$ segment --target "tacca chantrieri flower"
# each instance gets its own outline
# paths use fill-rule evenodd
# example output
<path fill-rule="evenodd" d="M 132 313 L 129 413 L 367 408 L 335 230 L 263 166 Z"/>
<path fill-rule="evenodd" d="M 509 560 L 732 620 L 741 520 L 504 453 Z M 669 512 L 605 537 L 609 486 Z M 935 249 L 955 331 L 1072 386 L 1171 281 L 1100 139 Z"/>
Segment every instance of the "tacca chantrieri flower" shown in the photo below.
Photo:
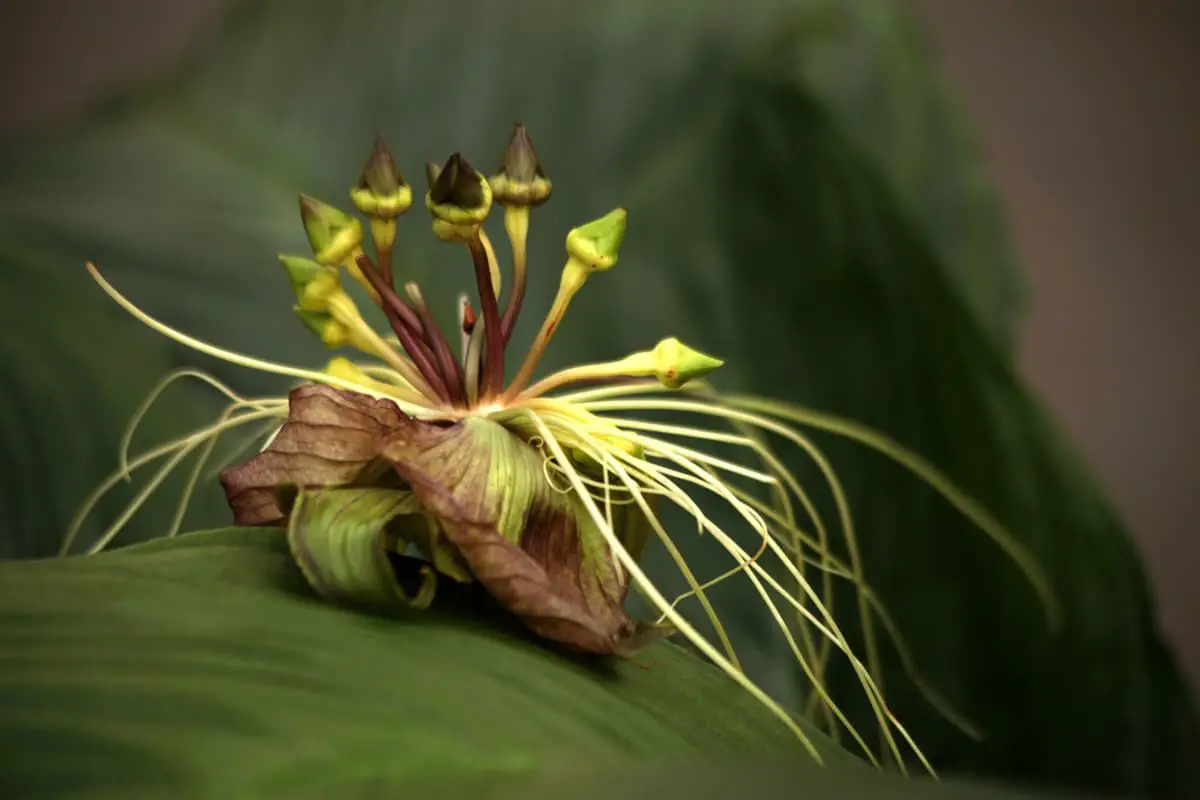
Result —
<path fill-rule="evenodd" d="M 413 193 L 380 137 L 349 196 L 369 224 L 312 197 L 300 196 L 300 213 L 312 254 L 279 256 L 295 294 L 295 314 L 328 348 L 355 350 L 362 358 L 334 357 L 321 372 L 267 362 L 194 339 L 140 312 L 88 264 L 93 276 L 113 298 L 143 322 L 194 349 L 234 363 L 304 381 L 283 398 L 246 399 L 204 374 L 184 369 L 161 383 L 137 417 L 169 382 L 181 376 L 201 377 L 233 401 L 215 424 L 126 461 L 83 507 L 67 538 L 65 553 L 94 501 L 133 469 L 166 457 L 160 472 L 90 549 L 104 548 L 146 497 L 190 454 L 201 453 L 171 532 L 177 532 L 193 486 L 221 433 L 259 420 L 269 426 L 269 439 L 259 454 L 223 472 L 220 479 L 237 525 L 283 525 L 295 560 L 316 592 L 340 603 L 424 607 L 432 600 L 438 579 L 478 583 L 537 634 L 579 651 L 628 655 L 658 636 L 678 632 L 761 701 L 808 743 L 794 718 L 748 679 L 705 589 L 734 574 L 752 582 L 812 686 L 811 714 L 832 730 L 845 730 L 871 760 L 877 757 L 825 691 L 823 677 L 834 651 L 854 668 L 878 718 L 885 749 L 903 765 L 900 745 L 908 736 L 891 714 L 875 679 L 878 666 L 872 617 L 883 614 L 863 578 L 849 513 L 835 474 L 796 424 L 844 434 L 889 454 L 918 473 L 1001 543 L 1048 598 L 1044 579 L 1027 556 L 990 517 L 920 459 L 861 426 L 784 403 L 719 395 L 701 379 L 722 362 L 672 338 L 614 361 L 574 366 L 536 379 L 539 362 L 577 293 L 595 276 L 616 266 L 628 216 L 622 207 L 569 231 L 557 294 L 531 345 L 522 353 L 509 347 L 528 281 L 526 240 L 532 214 L 553 191 L 525 129 L 517 124 L 495 174 L 486 178 L 456 152 L 442 165 L 429 164 L 426 203 L 435 236 L 466 251 L 476 284 L 476 303 L 460 295 L 456 329 L 448 336 L 438 325 L 417 284 L 396 285 L 392 261 L 398 219 L 411 208 Z M 837 502 L 848 559 L 835 556 L 829 532 L 800 483 L 768 445 L 768 434 L 797 445 L 819 463 Z M 663 502 L 679 507 L 730 553 L 731 567 L 721 576 L 695 576 L 658 517 Z M 717 637 L 711 643 L 642 572 L 638 560 L 648 540 L 660 541 L 674 559 Z M 856 584 L 866 659 L 861 661 L 829 609 L 834 578 Z M 500 261 L 482 225 L 499 205 L 511 249 L 512 281 L 503 292 Z M 698 500 L 702 495 L 728 505 L 750 533 L 749 545 L 711 520 Z M 392 333 L 379 334 L 346 290 L 344 275 L 361 285 Z M 401 586 L 391 559 L 415 551 L 425 562 L 420 586 Z M 629 619 L 624 602 L 632 584 L 662 616 L 646 623 Z M 631 415 L 658 410 L 692 415 L 710 424 L 682 425 Z M 706 453 L 705 442 L 741 448 L 754 466 Z M 797 504 L 814 530 L 807 535 L 794 510 Z M 745 481 L 767 488 L 765 497 L 748 489 Z M 363 248 L 369 230 L 374 256 Z"/>

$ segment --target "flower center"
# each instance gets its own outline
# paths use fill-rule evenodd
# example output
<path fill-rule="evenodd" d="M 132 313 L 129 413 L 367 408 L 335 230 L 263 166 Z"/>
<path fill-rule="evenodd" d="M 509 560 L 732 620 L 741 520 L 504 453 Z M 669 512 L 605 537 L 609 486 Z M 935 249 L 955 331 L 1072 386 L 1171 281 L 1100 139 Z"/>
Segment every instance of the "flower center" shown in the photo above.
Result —
<path fill-rule="evenodd" d="M 669 338 L 652 349 L 616 361 L 572 367 L 533 382 L 538 364 L 572 300 L 592 274 L 615 266 L 626 226 L 627 212 L 622 207 L 567 233 L 567 261 L 561 272 L 558 292 L 534 340 L 523 355 L 512 380 L 505 385 L 506 352 L 523 303 L 527 281 L 527 236 L 532 210 L 548 200 L 552 189 L 525 129 L 517 123 L 496 173 L 487 179 L 456 152 L 442 165 L 428 164 L 429 189 L 425 196 L 434 234 L 442 241 L 465 246 L 473 268 L 479 314 L 465 294 L 459 296 L 457 329 L 451 338 L 439 327 L 417 283 L 406 282 L 397 292 L 391 263 L 398 218 L 411 207 L 412 194 L 382 138 L 378 138 L 350 198 L 368 219 L 375 256 L 364 251 L 365 230 L 361 221 L 309 196 L 300 196 L 301 215 L 314 257 L 280 256 L 297 295 L 296 313 L 330 348 L 352 347 L 382 360 L 385 366 L 359 366 L 343 358 L 334 359 L 325 372 L 373 393 L 391 396 L 428 411 L 428 416 L 455 419 L 476 415 L 492 416 L 569 384 L 626 378 L 655 377 L 672 389 L 722 364 Z M 482 225 L 495 204 L 503 207 L 505 228 L 512 250 L 512 282 L 501 309 L 502 273 L 495 249 Z M 380 336 L 364 319 L 341 283 L 342 269 L 363 286 L 392 329 L 391 337 Z"/>

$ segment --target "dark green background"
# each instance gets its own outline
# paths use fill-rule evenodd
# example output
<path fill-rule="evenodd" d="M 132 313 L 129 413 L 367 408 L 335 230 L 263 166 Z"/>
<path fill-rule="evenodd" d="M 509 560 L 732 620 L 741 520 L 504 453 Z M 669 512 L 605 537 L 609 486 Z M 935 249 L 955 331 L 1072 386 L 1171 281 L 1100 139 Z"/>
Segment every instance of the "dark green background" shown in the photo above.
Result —
<path fill-rule="evenodd" d="M 555 286 L 564 230 L 621 203 L 631 211 L 620 267 L 589 284 L 553 345 L 545 366 L 618 356 L 672 334 L 727 360 L 718 386 L 801 402 L 868 423 L 931 459 L 991 509 L 1048 568 L 1065 610 L 1065 629 L 1052 637 L 1025 582 L 997 550 L 924 487 L 876 454 L 822 438 L 850 494 L 872 581 L 903 630 L 926 678 L 988 734 L 975 744 L 937 717 L 895 667 L 888 686 L 898 714 L 941 768 L 1032 783 L 1186 796 L 1200 781 L 1190 758 L 1200 746 L 1189 697 L 1158 635 L 1136 552 L 1111 509 L 1013 370 L 1012 339 L 1020 318 L 1021 282 L 974 155 L 908 21 L 888 4 L 817 2 L 688 3 L 496 4 L 467 0 L 451 16 L 431 3 L 248 2 L 182 72 L 98 111 L 88 122 L 7 144 L 0 151 L 0 308 L 12 334 L 0 339 L 0 450 L 13 465 L 0 491 L 6 529 L 0 552 L 11 557 L 49 555 L 79 500 L 114 464 L 119 429 L 146 389 L 171 363 L 206 365 L 247 391 L 281 390 L 281 383 L 182 352 L 122 316 L 88 281 L 80 265 L 91 258 L 136 302 L 182 330 L 266 357 L 317 366 L 325 356 L 293 320 L 274 252 L 304 248 L 294 204 L 300 190 L 340 203 L 377 130 L 385 133 L 411 179 L 424 161 L 458 148 L 485 167 L 498 155 L 513 118 L 528 124 L 556 189 L 553 201 L 536 215 L 531 236 L 532 281 L 520 335 L 530 335 Z M 783 700 L 798 702 L 804 689 L 749 590 L 716 593 L 753 675 Z M 447 317 L 468 270 L 413 214 L 401 227 L 399 262 Z M 139 439 L 145 443 L 203 418 L 214 406 L 208 394 L 179 390 Z M 155 536 L 173 507 L 166 496 L 146 510 L 126 541 Z M 209 528 L 228 519 L 210 486 L 188 523 Z M 702 541 L 689 549 L 703 573 L 718 571 Z M 26 614 L 24 593 L 6 594 L 5 613 Z M 60 570 L 61 581 L 77 566 L 9 566 L 6 571 Z M 854 708 L 852 678 L 839 675 L 840 696 Z M 120 508 L 110 502 L 97 515 L 92 534 Z M 86 673 L 88 660 L 47 654 Z M 665 564 L 649 561 L 669 587 Z"/>

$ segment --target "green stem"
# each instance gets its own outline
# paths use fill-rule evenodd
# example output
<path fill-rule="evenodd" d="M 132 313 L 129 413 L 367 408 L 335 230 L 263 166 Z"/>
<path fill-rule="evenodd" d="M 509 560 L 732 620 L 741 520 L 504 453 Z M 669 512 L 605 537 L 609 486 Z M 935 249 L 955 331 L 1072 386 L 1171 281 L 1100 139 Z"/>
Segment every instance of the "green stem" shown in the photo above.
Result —
<path fill-rule="evenodd" d="M 512 248 L 514 268 L 514 276 L 513 285 L 508 297 L 501 325 L 503 342 L 508 343 L 521 309 L 526 289 L 527 277 L 527 238 L 531 208 L 527 206 L 511 206 L 506 208 L 504 220 L 506 229 Z"/>

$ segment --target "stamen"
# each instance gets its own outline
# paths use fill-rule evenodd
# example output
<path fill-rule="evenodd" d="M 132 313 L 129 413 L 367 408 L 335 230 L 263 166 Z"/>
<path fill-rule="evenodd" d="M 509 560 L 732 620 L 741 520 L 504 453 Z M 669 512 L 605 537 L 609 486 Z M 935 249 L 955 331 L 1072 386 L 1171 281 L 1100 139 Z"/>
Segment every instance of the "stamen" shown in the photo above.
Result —
<path fill-rule="evenodd" d="M 465 361 L 471 331 L 475 323 L 475 317 L 470 305 L 468 296 L 464 293 L 458 295 L 457 308 L 458 330 L 460 340 L 460 358 Z"/>
<path fill-rule="evenodd" d="M 465 378 L 465 386 L 469 404 L 474 405 L 481 401 L 481 376 L 483 345 L 486 326 L 484 320 L 479 319 L 473 327 L 468 340 L 468 346 L 464 360 Z"/>
<path fill-rule="evenodd" d="M 116 302 L 136 319 L 154 330 L 187 347 L 226 362 L 258 371 L 315 383 L 324 383 L 347 390 L 377 396 L 354 383 L 328 375 L 318 371 L 299 368 L 251 357 L 215 346 L 176 330 L 145 313 L 126 298 L 109 283 L 89 261 L 85 266 L 94 281 Z M 428 416 L 430 409 L 427 405 L 390 397 L 396 402 L 406 414 L 420 418 Z"/>

